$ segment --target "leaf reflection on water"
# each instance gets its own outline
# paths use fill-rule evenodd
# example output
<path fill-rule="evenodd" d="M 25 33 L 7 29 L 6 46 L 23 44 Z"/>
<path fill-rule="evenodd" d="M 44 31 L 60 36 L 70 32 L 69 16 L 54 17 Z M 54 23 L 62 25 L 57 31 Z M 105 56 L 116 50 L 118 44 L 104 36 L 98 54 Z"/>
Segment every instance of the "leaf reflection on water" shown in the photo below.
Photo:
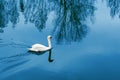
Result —
<path fill-rule="evenodd" d="M 19 21 L 19 14 L 20 16 L 19 10 L 20 10 L 25 19 L 26 24 L 28 22 L 34 23 L 36 28 L 40 31 L 44 29 L 45 29 L 46 25 L 47 17 L 50 12 L 53 11 L 55 12 L 57 17 L 56 18 L 54 21 L 55 21 L 55 26 L 53 30 L 53 35 L 55 35 L 56 40 L 58 43 L 64 41 L 66 42 L 79 41 L 84 37 L 85 37 L 88 31 L 88 27 L 86 21 L 87 23 L 88 18 L 92 19 L 94 15 L 94 11 L 97 9 L 94 6 L 94 0 L 85 0 L 87 1 L 81 0 L 76 0 L 78 1 L 70 0 L 57 0 L 53 1 L 49 0 L 29 0 L 23 1 L 25 0 L 19 0 L 19 2 L 18 4 L 16 0 L 9 0 L 5 1 L 1 0 L 0 3 L 0 17 L 1 15 L 0 24 L 1 33 L 4 32 L 3 28 L 8 26 L 7 25 L 10 21 L 13 25 L 13 27 L 17 27 L 15 26 Z M 17 6 L 18 5 L 20 6 Z"/>
<path fill-rule="evenodd" d="M 116 17 L 114 16 L 118 15 L 120 19 L 120 1 L 118 0 L 106 0 L 107 2 L 108 7 L 110 7 L 110 13 L 111 17 Z"/>
<path fill-rule="evenodd" d="M 34 23 L 36 28 L 40 31 L 42 31 L 46 26 L 46 22 L 48 18 L 49 17 L 47 17 L 50 12 L 53 11 L 56 13 L 56 19 L 53 21 L 54 23 L 53 35 L 55 35 L 55 37 L 58 43 L 63 41 L 68 42 L 68 41 L 70 42 L 75 41 L 73 42 L 79 41 L 84 37 L 85 37 L 88 32 L 88 26 L 86 22 L 88 22 L 87 21 L 89 17 L 91 21 L 94 16 L 94 13 L 96 9 L 94 3 L 95 5 L 95 0 L 76 0 L 78 1 L 70 0 L 57 0 L 53 1 L 49 0 L 19 0 L 19 2 L 18 2 L 15 0 L 1 0 L 0 3 L 0 33 L 4 33 L 4 28 L 7 27 L 9 22 L 11 22 L 13 25 L 13 27 L 16 27 L 16 25 L 19 21 L 20 10 L 23 16 L 24 16 L 26 24 L 28 22 Z M 120 1 L 118 0 L 106 0 L 107 2 L 107 6 L 110 7 L 110 13 L 111 17 L 118 16 L 120 16 Z"/>
<path fill-rule="evenodd" d="M 94 15 L 95 8 L 94 5 L 94 1 L 90 0 L 92 1 L 88 1 L 88 0 L 84 2 L 84 1 L 79 0 L 75 2 L 74 0 L 60 0 L 60 2 L 58 1 L 56 1 L 56 4 L 58 4 L 56 11 L 57 19 L 56 17 L 55 27 L 53 31 L 55 34 L 57 41 L 60 42 L 64 40 L 67 42 L 75 41 L 79 41 L 84 37 L 85 37 L 88 31 L 88 27 L 86 23 L 87 19 L 90 17 L 92 18 Z"/>

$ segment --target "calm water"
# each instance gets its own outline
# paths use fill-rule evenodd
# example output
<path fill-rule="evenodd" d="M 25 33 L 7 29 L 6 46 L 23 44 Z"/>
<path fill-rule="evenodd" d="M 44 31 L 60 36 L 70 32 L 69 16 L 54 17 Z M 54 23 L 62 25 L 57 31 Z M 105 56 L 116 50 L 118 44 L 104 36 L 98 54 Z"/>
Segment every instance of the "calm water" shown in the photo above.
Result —
<path fill-rule="evenodd" d="M 119 11 L 120 5 L 120 1 L 118 0 L 61 0 L 0 0 L 0 80 L 120 80 L 120 48 L 120 35 L 119 37 L 120 31 L 120 9 Z M 27 50 L 32 44 L 37 43 L 41 43 L 47 46 L 47 41 L 46 36 L 51 35 L 53 36 L 52 40 L 52 44 L 53 48 L 51 54 L 48 52 L 41 54 L 36 55 L 36 54 L 28 52 Z M 49 61 L 49 57 L 55 61 L 51 62 Z"/>

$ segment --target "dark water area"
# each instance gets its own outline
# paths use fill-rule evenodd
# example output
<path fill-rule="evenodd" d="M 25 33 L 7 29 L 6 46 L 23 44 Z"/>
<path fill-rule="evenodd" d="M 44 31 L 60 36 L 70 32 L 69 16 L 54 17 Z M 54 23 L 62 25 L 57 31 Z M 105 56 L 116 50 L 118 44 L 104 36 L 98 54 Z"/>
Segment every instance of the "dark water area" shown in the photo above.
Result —
<path fill-rule="evenodd" d="M 120 80 L 120 48 L 120 35 L 119 37 L 120 31 L 120 1 L 118 0 L 0 0 L 0 80 Z M 33 44 L 38 43 L 43 44 L 47 46 L 48 45 L 47 38 L 48 34 L 52 36 L 52 44 L 53 50 L 43 53 L 38 53 L 28 52 L 28 48 L 30 48 Z"/>

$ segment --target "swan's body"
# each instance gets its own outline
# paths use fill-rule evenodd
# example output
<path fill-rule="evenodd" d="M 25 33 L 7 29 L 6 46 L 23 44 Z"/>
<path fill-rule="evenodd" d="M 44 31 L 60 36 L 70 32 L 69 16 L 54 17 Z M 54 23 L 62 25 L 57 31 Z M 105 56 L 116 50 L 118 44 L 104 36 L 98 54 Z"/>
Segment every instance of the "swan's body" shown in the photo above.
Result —
<path fill-rule="evenodd" d="M 48 41 L 48 47 L 41 44 L 37 44 L 39 43 L 32 45 L 32 47 L 28 49 L 29 51 L 38 52 L 42 52 L 50 50 L 52 48 L 51 45 L 51 38 L 53 37 L 49 36 L 47 37 Z"/>

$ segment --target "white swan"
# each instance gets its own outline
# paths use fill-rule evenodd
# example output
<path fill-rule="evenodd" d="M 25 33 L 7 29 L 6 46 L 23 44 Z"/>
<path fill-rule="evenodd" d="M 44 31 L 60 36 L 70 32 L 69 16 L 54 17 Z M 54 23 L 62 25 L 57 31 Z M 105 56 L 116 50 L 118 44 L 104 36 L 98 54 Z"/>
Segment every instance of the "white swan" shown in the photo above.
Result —
<path fill-rule="evenodd" d="M 52 49 L 51 42 L 51 38 L 53 38 L 49 35 L 47 38 L 48 42 L 48 47 L 41 44 L 36 44 L 32 45 L 32 47 L 28 49 L 29 51 L 36 52 L 44 52 L 49 50 Z"/>

